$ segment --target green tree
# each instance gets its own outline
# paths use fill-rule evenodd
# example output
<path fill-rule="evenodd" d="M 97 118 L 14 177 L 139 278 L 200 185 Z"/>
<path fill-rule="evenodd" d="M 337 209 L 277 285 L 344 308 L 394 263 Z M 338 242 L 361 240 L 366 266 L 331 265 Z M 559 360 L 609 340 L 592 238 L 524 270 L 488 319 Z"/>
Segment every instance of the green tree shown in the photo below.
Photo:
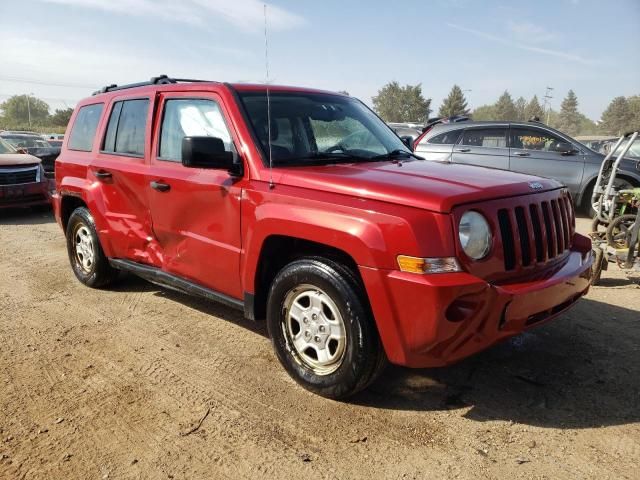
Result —
<path fill-rule="evenodd" d="M 516 120 L 517 116 L 516 108 L 512 98 L 508 91 L 505 91 L 500 97 L 494 106 L 495 110 L 495 120 Z"/>
<path fill-rule="evenodd" d="M 495 105 L 483 105 L 478 107 L 473 110 L 472 116 L 473 120 L 478 121 L 486 121 L 495 120 Z"/>
<path fill-rule="evenodd" d="M 514 107 L 515 105 L 516 115 L 516 120 L 521 121 L 529 120 L 526 117 L 526 111 L 527 103 L 524 97 L 520 96 L 515 102 Z"/>
<path fill-rule="evenodd" d="M 422 89 L 421 84 L 400 86 L 397 81 L 392 81 L 380 89 L 377 95 L 372 98 L 375 111 L 387 122 L 414 122 L 425 123 L 432 111 L 430 107 L 431 99 L 425 99 L 422 93 Z"/>
<path fill-rule="evenodd" d="M 569 135 L 574 136 L 579 133 L 581 120 L 581 115 L 578 110 L 578 102 L 577 97 L 573 91 L 574 90 L 569 90 L 567 95 L 562 102 L 559 117 L 559 121 L 557 128 Z"/>
<path fill-rule="evenodd" d="M 447 98 L 445 98 L 439 110 L 439 117 L 449 117 L 457 115 L 467 115 L 469 112 L 466 99 L 462 91 L 458 85 L 454 85 L 451 90 Z"/>
<path fill-rule="evenodd" d="M 69 122 L 71 115 L 73 112 L 73 108 L 68 108 L 64 109 L 56 109 L 54 113 L 50 118 L 50 124 L 56 126 L 62 126 L 66 127 Z"/>
<path fill-rule="evenodd" d="M 630 109 L 628 100 L 624 96 L 620 96 L 613 99 L 605 111 L 603 112 L 600 127 L 602 133 L 620 135 L 629 129 L 629 125 L 632 120 L 632 115 Z"/>
<path fill-rule="evenodd" d="M 640 95 L 635 95 L 628 98 L 628 108 L 630 116 L 629 124 L 629 128 L 626 130 L 632 130 L 636 131 L 640 130 Z"/>
<path fill-rule="evenodd" d="M 524 120 L 528 121 L 532 119 L 533 117 L 537 117 L 540 121 L 544 121 L 545 117 L 544 111 L 542 107 L 539 102 L 537 95 L 534 95 L 528 104 L 525 110 L 525 116 Z"/>
<path fill-rule="evenodd" d="M 47 103 L 35 97 L 28 95 L 15 95 L 0 104 L 0 110 L 2 111 L 3 122 L 7 124 L 21 124 L 25 125 L 32 124 L 45 124 L 49 116 L 49 107 Z"/>
<path fill-rule="evenodd" d="M 578 134 L 583 135 L 593 135 L 598 133 L 598 127 L 595 122 L 584 115 L 580 113 L 579 116 L 579 127 Z"/>

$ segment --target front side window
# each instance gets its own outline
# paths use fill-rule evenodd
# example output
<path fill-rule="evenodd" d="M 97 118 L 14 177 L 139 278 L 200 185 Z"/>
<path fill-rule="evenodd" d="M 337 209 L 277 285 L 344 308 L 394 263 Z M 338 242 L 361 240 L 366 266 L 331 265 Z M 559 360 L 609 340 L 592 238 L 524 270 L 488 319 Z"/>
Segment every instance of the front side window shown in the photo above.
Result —
<path fill-rule="evenodd" d="M 521 128 L 515 127 L 511 129 L 511 147 L 517 149 L 550 152 L 558 152 L 566 149 L 567 141 L 550 133 L 543 130 L 528 128 Z"/>
<path fill-rule="evenodd" d="M 379 160 L 384 158 L 377 158 L 396 151 L 411 153 L 393 131 L 362 103 L 351 97 L 320 93 L 294 92 L 274 92 L 269 95 L 270 115 L 268 114 L 266 92 L 238 92 L 248 115 L 248 118 L 266 158 L 270 149 L 274 165 L 294 165 Z"/>
<path fill-rule="evenodd" d="M 227 151 L 233 151 L 232 139 L 219 105 L 216 101 L 205 99 L 170 99 L 165 101 L 158 157 L 163 160 L 175 161 L 180 162 L 182 158 L 182 141 L 184 137 L 199 136 L 217 137 L 222 140 Z"/>
<path fill-rule="evenodd" d="M 493 148 L 506 148 L 506 128 L 497 127 L 492 127 L 490 128 L 485 128 L 469 129 L 465 130 L 462 140 L 462 145 L 469 146 Z"/>
<path fill-rule="evenodd" d="M 70 135 L 68 144 L 68 148 L 72 150 L 87 151 L 91 152 L 97 128 L 103 108 L 103 104 L 101 103 L 81 107 L 78 112 L 73 126 Z"/>
<path fill-rule="evenodd" d="M 452 145 L 457 143 L 463 130 L 451 130 L 453 131 L 448 131 L 440 134 L 433 137 L 426 142 L 429 144 Z"/>
<path fill-rule="evenodd" d="M 145 135 L 149 103 L 149 99 L 136 99 L 116 102 L 112 110 L 106 132 L 103 147 L 103 151 L 111 153 L 140 156 L 144 155 Z"/>

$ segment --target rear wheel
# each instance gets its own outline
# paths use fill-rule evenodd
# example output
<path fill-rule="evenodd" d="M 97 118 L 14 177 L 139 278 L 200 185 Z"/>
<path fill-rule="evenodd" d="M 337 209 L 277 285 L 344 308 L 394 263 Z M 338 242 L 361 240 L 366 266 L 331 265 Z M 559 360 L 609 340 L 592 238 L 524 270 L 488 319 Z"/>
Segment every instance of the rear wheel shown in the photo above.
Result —
<path fill-rule="evenodd" d="M 385 364 L 385 358 L 381 343 L 361 287 L 351 272 L 343 266 L 323 258 L 315 257 L 297 260 L 284 267 L 276 276 L 270 290 L 267 309 L 267 324 L 274 348 L 279 360 L 292 378 L 306 389 L 323 396 L 336 399 L 347 397 L 363 389 L 373 382 Z"/>
<path fill-rule="evenodd" d="M 87 208 L 79 207 L 71 215 L 68 222 L 66 232 L 67 247 L 70 263 L 76 277 L 84 284 L 90 287 L 97 288 L 104 287 L 112 283 L 118 275 L 118 271 L 111 267 L 103 251 L 97 234 L 93 217 Z"/>

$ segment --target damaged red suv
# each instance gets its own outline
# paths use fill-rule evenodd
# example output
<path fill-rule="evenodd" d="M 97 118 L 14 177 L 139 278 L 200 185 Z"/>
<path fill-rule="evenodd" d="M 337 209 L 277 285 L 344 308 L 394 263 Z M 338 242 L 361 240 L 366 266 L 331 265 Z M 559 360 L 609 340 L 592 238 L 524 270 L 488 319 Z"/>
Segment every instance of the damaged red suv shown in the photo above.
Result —
<path fill-rule="evenodd" d="M 445 366 L 557 316 L 575 303 L 589 288 L 592 259 L 590 241 L 574 232 L 574 211 L 567 189 L 553 180 L 471 166 L 422 161 L 363 102 L 345 95 L 300 88 L 179 80 L 162 76 L 140 84 L 107 87 L 79 103 L 71 119 L 56 170 L 55 214 L 66 235 L 70 263 L 78 280 L 91 287 L 105 287 L 115 281 L 119 271 L 130 272 L 162 285 L 241 309 L 247 318 L 266 321 L 277 357 L 291 376 L 305 388 L 330 398 L 344 398 L 370 385 L 387 361 L 411 367 Z"/>

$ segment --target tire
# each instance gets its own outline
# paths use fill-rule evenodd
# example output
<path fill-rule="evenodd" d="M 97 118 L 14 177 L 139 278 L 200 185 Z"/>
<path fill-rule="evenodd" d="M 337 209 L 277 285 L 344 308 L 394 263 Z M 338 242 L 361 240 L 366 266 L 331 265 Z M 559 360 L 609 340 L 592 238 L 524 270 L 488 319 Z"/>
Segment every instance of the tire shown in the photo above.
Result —
<path fill-rule="evenodd" d="M 82 284 L 94 288 L 102 288 L 112 284 L 119 272 L 111 267 L 104 253 L 99 240 L 92 215 L 86 207 L 78 207 L 71 215 L 67 224 L 66 235 L 67 248 L 70 264 L 75 275 Z"/>
<path fill-rule="evenodd" d="M 296 260 L 288 264 L 277 274 L 271 285 L 267 305 L 267 327 L 278 359 L 290 376 L 305 389 L 327 398 L 342 399 L 350 396 L 365 388 L 375 380 L 386 364 L 386 359 L 363 288 L 349 268 L 322 257 L 310 257 Z"/>
<path fill-rule="evenodd" d="M 600 283 L 602 270 L 603 270 L 604 252 L 601 248 L 594 248 L 594 260 L 592 266 L 592 274 L 591 285 L 597 285 Z"/>
<path fill-rule="evenodd" d="M 607 244 L 615 248 L 620 249 L 629 248 L 629 243 L 631 239 L 631 231 L 636 220 L 636 214 L 626 214 L 616 218 L 607 226 L 606 235 Z"/>

